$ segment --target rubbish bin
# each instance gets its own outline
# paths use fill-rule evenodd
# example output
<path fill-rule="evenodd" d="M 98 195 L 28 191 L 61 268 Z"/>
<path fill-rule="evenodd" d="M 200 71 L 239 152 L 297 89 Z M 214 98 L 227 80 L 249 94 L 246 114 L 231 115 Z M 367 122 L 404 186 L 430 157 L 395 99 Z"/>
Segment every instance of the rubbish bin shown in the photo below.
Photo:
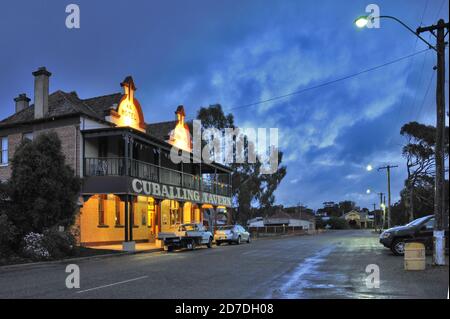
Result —
<path fill-rule="evenodd" d="M 404 254 L 404 264 L 405 270 L 425 270 L 426 266 L 426 257 L 425 246 L 423 243 L 415 242 L 405 243 Z"/>

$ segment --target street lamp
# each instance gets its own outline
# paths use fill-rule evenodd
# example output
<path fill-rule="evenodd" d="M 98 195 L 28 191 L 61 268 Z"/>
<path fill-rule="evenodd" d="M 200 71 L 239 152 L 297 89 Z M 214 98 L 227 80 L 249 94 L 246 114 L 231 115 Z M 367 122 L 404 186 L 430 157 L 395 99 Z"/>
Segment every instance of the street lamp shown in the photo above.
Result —
<path fill-rule="evenodd" d="M 428 47 L 437 51 L 437 49 L 416 32 L 403 22 L 397 18 L 392 16 L 387 15 L 373 16 L 364 15 L 359 17 L 354 21 L 355 25 L 359 28 L 363 28 L 367 26 L 370 20 L 377 19 L 375 18 L 381 19 L 383 18 L 390 19 L 394 20 L 399 23 L 409 31 L 412 33 L 428 45 Z"/>
<path fill-rule="evenodd" d="M 369 172 L 373 170 L 372 164 L 371 166 L 370 164 L 366 166 L 366 170 L 369 171 Z"/>

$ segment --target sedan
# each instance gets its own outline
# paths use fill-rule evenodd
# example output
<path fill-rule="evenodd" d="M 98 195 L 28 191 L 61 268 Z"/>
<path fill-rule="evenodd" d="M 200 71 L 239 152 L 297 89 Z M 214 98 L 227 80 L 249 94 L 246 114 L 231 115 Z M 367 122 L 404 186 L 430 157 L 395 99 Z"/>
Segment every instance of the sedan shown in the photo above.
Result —
<path fill-rule="evenodd" d="M 240 244 L 243 241 L 250 243 L 250 233 L 244 229 L 245 228 L 239 225 L 233 225 L 229 226 L 219 226 L 215 233 L 214 238 L 217 246 L 224 242 Z"/>

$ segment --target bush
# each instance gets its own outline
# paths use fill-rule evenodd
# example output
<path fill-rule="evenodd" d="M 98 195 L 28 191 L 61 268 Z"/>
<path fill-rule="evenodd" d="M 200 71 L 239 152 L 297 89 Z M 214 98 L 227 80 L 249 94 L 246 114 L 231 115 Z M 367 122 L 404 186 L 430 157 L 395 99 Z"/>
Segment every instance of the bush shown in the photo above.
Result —
<path fill-rule="evenodd" d="M 65 231 L 59 231 L 54 228 L 44 231 L 43 245 L 49 253 L 52 258 L 61 258 L 75 254 L 76 241 L 75 237 L 71 232 Z"/>
<path fill-rule="evenodd" d="M 17 243 L 17 237 L 18 233 L 16 228 L 9 220 L 6 214 L 0 212 L 0 257 L 7 257 L 13 254 L 16 241 Z"/>
<path fill-rule="evenodd" d="M 51 255 L 44 245 L 44 235 L 39 233 L 29 232 L 23 239 L 24 244 L 23 251 L 24 255 L 34 260 L 48 259 Z"/>

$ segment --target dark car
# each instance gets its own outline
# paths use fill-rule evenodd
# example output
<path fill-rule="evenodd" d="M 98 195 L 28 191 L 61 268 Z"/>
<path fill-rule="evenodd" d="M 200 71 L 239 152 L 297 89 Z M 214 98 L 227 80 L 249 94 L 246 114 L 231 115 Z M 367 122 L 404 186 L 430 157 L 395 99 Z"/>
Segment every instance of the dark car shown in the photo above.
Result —
<path fill-rule="evenodd" d="M 406 242 L 411 241 L 417 241 L 425 244 L 426 249 L 433 249 L 433 241 L 434 221 L 435 223 L 434 215 L 427 215 L 429 216 L 422 217 L 415 220 L 406 225 L 391 228 L 384 231 L 380 236 L 380 243 L 391 250 L 394 254 L 399 256 L 404 254 L 404 247 Z M 448 228 L 445 232 L 446 237 L 448 240 Z"/>

